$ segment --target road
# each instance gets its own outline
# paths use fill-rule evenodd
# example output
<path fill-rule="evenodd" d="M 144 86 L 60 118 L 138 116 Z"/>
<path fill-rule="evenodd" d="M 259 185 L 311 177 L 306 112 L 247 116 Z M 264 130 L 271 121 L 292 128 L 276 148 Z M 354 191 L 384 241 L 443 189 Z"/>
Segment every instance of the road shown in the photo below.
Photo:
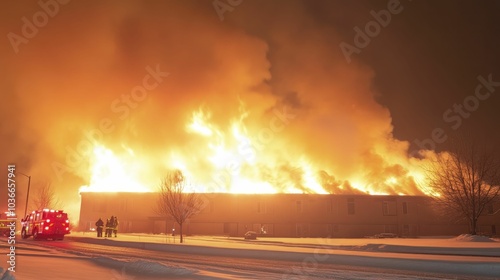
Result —
<path fill-rule="evenodd" d="M 378 267 L 369 262 L 364 262 L 358 255 L 356 260 L 362 260 L 354 265 L 348 261 L 349 255 L 342 256 L 315 253 L 295 256 L 293 252 L 276 255 L 272 252 L 257 251 L 252 254 L 243 254 L 236 256 L 232 253 L 226 254 L 222 251 L 192 246 L 184 252 L 182 245 L 169 248 L 180 248 L 181 250 L 162 251 L 150 250 L 156 248 L 160 245 L 148 249 L 113 246 L 109 246 L 120 241 L 98 241 L 109 245 L 88 243 L 89 239 L 68 238 L 64 241 L 49 241 L 17 240 L 17 251 L 18 261 L 16 279 L 64 279 L 64 275 L 72 275 L 71 279 L 163 279 L 168 275 L 170 279 L 360 279 L 423 279 L 427 280 L 444 279 L 496 279 L 486 277 L 455 275 L 444 273 L 429 272 L 424 268 L 420 271 L 413 269 L 397 269 L 404 266 L 387 267 L 386 263 L 393 263 L 398 259 L 408 258 L 407 254 L 396 254 L 396 256 L 381 253 L 380 260 L 388 257 L 395 258 Z M 469 261 L 500 261 L 496 258 L 448 256 L 457 260 L 461 259 Z M 2 248 L 6 248 L 6 243 L 2 241 Z M 440 255 L 435 259 L 443 259 Z"/>

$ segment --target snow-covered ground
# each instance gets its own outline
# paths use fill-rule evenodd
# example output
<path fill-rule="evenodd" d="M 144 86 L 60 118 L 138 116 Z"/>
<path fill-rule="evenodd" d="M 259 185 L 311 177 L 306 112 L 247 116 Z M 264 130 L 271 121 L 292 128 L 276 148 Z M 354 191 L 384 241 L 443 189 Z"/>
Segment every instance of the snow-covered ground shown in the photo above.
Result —
<path fill-rule="evenodd" d="M 115 247 L 127 247 L 158 251 L 188 253 L 211 256 L 243 257 L 257 259 L 282 260 L 296 263 L 285 273 L 275 273 L 254 271 L 247 273 L 238 270 L 195 268 L 188 266 L 173 265 L 163 262 L 149 260 L 145 257 L 139 256 L 135 258 L 111 258 L 107 256 L 35 247 L 23 243 L 18 251 L 17 270 L 13 275 L 18 279 L 161 279 L 168 277 L 172 279 L 360 279 L 442 279 L 426 273 L 436 273 L 440 275 L 455 275 L 451 279 L 475 279 L 481 277 L 500 280 L 500 240 L 468 235 L 448 238 L 417 238 L 413 239 L 397 238 L 375 239 L 281 238 L 260 238 L 256 240 L 246 240 L 239 238 L 204 236 L 185 237 L 185 244 L 179 244 L 178 237 L 159 235 L 133 234 L 120 234 L 118 238 L 96 238 L 92 233 L 73 233 L 66 239 L 91 244 L 111 245 Z M 326 269 L 321 264 L 344 265 L 348 267 L 366 267 L 380 269 L 377 274 L 355 270 Z M 418 277 L 389 272 L 396 269 L 422 273 Z M 0 243 L 6 251 L 5 241 Z"/>
<path fill-rule="evenodd" d="M 299 274 L 310 271 L 317 263 L 325 263 L 340 264 L 352 266 L 360 265 L 388 269 L 400 269 L 416 271 L 423 271 L 446 274 L 492 277 L 500 277 L 500 241 L 480 236 L 462 235 L 458 237 L 438 238 L 427 238 L 347 239 L 309 238 L 260 238 L 256 240 L 245 240 L 241 238 L 235 238 L 204 236 L 187 237 L 184 244 L 179 244 L 178 237 L 159 235 L 133 234 L 121 234 L 119 238 L 101 239 L 94 238 L 92 235 L 80 233 L 72 236 L 76 240 L 109 244 L 116 246 L 131 246 L 144 249 L 174 252 L 184 252 L 198 254 L 256 258 L 267 258 L 277 260 L 295 261 L 300 265 L 293 274 Z M 371 279 L 358 275 L 359 279 Z M 353 279 L 351 275 L 345 279 Z M 382 279 L 389 279 L 387 275 Z M 306 275 L 318 275 L 310 273 Z"/>
<path fill-rule="evenodd" d="M 58 250 L 36 246 L 28 243 L 18 244 L 15 272 L 8 272 L 4 270 L 0 272 L 0 280 L 36 280 L 69 280 L 105 279 L 114 280 L 137 280 L 141 279 L 150 280 L 155 280 L 164 279 L 164 276 L 185 276 L 195 272 L 179 267 L 172 267 L 155 262 L 150 262 L 146 260 L 140 261 L 123 260 L 114 259 L 103 256 L 92 256 L 82 253 L 78 254 L 70 253 Z M 142 275 L 140 278 L 134 275 Z"/>

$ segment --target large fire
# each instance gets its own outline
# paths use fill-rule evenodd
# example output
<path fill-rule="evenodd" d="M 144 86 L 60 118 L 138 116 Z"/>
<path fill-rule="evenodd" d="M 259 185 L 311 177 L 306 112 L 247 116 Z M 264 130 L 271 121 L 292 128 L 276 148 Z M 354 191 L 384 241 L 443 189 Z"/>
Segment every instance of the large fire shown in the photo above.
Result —
<path fill-rule="evenodd" d="M 327 166 L 319 166 L 305 155 L 292 153 L 277 140 L 268 143 L 265 149 L 260 145 L 257 132 L 252 131 L 244 124 L 249 112 L 244 112 L 229 122 L 225 128 L 212 121 L 210 110 L 200 109 L 192 113 L 185 126 L 185 132 L 192 141 L 178 147 L 165 147 L 165 151 L 156 154 L 154 158 L 139 154 L 131 148 L 124 145 L 117 147 L 106 147 L 100 143 L 95 143 L 94 152 L 90 161 L 90 174 L 89 185 L 81 187 L 79 191 L 106 192 L 145 192 L 154 191 L 167 170 L 176 169 L 181 170 L 189 180 L 194 192 L 262 193 L 361 193 L 377 195 L 392 194 L 404 195 L 411 194 L 430 194 L 423 186 L 424 177 L 420 168 L 421 162 L 416 159 L 409 159 L 404 154 L 393 152 L 390 147 L 379 146 L 370 157 L 382 161 L 361 169 L 344 178 L 332 175 L 336 172 Z"/>
<path fill-rule="evenodd" d="M 99 145 L 94 148 L 93 160 L 92 158 L 90 185 L 81 187 L 80 191 L 89 191 L 112 192 L 116 191 L 129 192 L 146 192 L 150 190 L 141 183 L 139 174 L 140 168 L 135 160 L 134 154 L 132 150 L 128 150 L 130 154 L 126 155 L 116 156 L 112 151 L 102 146 Z"/>

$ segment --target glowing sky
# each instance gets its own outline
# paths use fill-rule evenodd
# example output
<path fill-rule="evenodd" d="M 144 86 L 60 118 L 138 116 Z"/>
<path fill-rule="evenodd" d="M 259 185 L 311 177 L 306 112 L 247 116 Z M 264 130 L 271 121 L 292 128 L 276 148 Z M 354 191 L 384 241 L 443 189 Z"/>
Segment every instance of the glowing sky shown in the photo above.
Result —
<path fill-rule="evenodd" d="M 244 1 L 222 12 L 210 1 L 54 1 L 44 8 L 36 2 L 7 2 L 0 11 L 0 33 L 4 35 L 0 48 L 1 123 L 1 164 L 15 163 L 19 171 L 31 175 L 34 190 L 45 182 L 50 182 L 69 205 L 78 204 L 78 187 L 91 184 L 96 144 L 117 155 L 129 171 L 118 170 L 123 177 L 136 176 L 146 185 L 156 185 L 165 169 L 175 167 L 183 170 L 202 182 L 207 182 L 233 159 L 236 174 L 243 172 L 249 176 L 234 178 L 239 184 L 265 188 L 267 183 L 285 189 L 313 191 L 319 187 L 334 193 L 357 192 L 358 186 L 370 182 L 372 191 L 421 194 L 415 184 L 417 160 L 408 158 L 407 154 L 418 149 L 417 142 L 432 137 L 436 128 L 450 138 L 457 132 L 478 135 L 488 144 L 497 144 L 500 139 L 498 127 L 499 88 L 464 116 L 455 111 L 454 104 L 463 104 L 480 83 L 478 76 L 500 81 L 498 26 L 499 1 L 460 3 L 453 1 L 402 1 L 388 23 L 348 60 L 340 47 L 343 42 L 355 46 L 356 27 L 363 29 L 392 1 Z M 19 178 L 19 196 L 25 193 L 26 178 Z M 436 150 L 447 149 L 448 140 L 435 145 Z M 39 26 L 25 27 L 34 17 Z M 264 182 L 260 185 L 246 178 L 252 176 Z"/>

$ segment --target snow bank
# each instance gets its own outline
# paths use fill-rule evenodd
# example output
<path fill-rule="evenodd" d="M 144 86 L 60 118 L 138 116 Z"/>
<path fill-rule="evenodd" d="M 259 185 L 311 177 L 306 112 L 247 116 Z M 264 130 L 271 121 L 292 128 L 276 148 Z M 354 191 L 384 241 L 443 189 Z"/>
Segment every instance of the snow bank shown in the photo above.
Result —
<path fill-rule="evenodd" d="M 344 250 L 350 250 L 372 252 L 404 253 L 413 254 L 438 255 L 448 255 L 471 256 L 478 256 L 500 257 L 500 251 L 498 247 L 487 248 L 465 247 L 442 247 L 420 246 L 402 245 L 380 244 L 369 244 L 361 246 L 356 246 L 351 248 L 347 248 Z"/>
<path fill-rule="evenodd" d="M 130 261 L 126 261 L 105 257 L 96 257 L 91 260 L 100 265 L 120 270 L 122 273 L 139 275 L 146 276 L 179 276 L 192 274 L 197 271 L 175 266 L 171 266 L 165 265 L 161 263 L 142 260 Z"/>
<path fill-rule="evenodd" d="M 463 234 L 453 239 L 456 241 L 463 242 L 497 242 L 489 237 L 476 235 L 467 234 Z"/>
<path fill-rule="evenodd" d="M 5 270 L 2 268 L 0 268 L 0 280 L 15 280 L 15 277 L 7 270 L 3 271 Z"/>

